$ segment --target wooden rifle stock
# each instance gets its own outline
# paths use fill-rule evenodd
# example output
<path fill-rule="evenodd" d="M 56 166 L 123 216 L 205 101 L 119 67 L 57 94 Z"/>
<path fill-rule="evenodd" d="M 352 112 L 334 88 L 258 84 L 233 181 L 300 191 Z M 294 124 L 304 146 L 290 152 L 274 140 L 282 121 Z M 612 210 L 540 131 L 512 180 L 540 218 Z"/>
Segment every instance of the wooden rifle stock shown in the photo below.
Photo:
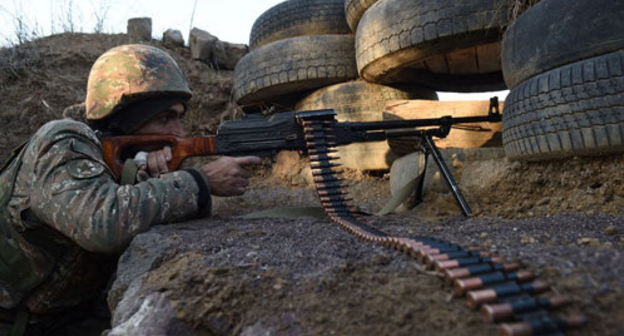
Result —
<path fill-rule="evenodd" d="M 105 162 L 112 171 L 116 180 L 120 180 L 123 170 L 124 160 L 133 157 L 135 153 L 139 151 L 159 150 L 166 146 L 171 147 L 172 153 L 172 158 L 167 164 L 169 171 L 174 171 L 178 169 L 181 164 L 186 158 L 194 156 L 203 156 L 216 154 L 216 145 L 215 136 L 197 136 L 184 138 L 170 135 L 133 135 L 129 136 L 116 136 L 104 137 L 100 139 L 102 143 L 103 158 Z"/>

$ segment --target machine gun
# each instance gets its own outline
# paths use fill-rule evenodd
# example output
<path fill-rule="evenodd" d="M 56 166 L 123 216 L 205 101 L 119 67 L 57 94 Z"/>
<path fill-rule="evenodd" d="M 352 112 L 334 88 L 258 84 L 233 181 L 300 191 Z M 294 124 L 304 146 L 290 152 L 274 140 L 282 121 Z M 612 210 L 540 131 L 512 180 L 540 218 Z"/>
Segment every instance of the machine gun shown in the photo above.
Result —
<path fill-rule="evenodd" d="M 410 137 L 416 136 L 421 139 L 420 146 L 427 158 L 431 154 L 444 178 L 448 184 L 463 214 L 469 216 L 471 211 L 432 138 L 446 138 L 454 124 L 486 122 L 501 122 L 501 116 L 497 97 L 490 99 L 490 107 L 487 115 L 472 117 L 459 117 L 445 116 L 440 118 L 370 122 L 338 122 L 335 118 L 336 113 L 332 110 L 325 110 L 277 113 L 268 117 L 261 115 L 249 115 L 241 120 L 227 121 L 221 124 L 216 135 L 196 136 L 183 138 L 167 135 L 143 135 L 101 137 L 104 159 L 118 180 L 121 176 L 124 160 L 131 157 L 140 150 L 159 149 L 169 145 L 172 149 L 172 160 L 167 164 L 170 171 L 176 170 L 187 157 L 196 156 L 221 155 L 238 156 L 246 155 L 269 156 L 283 150 L 294 150 L 304 152 L 317 160 L 313 168 L 328 169 L 336 165 L 328 162 L 337 158 L 327 155 L 336 151 L 335 146 L 364 142 L 381 141 L 393 138 Z M 422 202 L 424 179 L 421 179 L 417 190 L 416 203 Z M 314 152 L 308 150 L 312 142 L 315 146 Z"/>

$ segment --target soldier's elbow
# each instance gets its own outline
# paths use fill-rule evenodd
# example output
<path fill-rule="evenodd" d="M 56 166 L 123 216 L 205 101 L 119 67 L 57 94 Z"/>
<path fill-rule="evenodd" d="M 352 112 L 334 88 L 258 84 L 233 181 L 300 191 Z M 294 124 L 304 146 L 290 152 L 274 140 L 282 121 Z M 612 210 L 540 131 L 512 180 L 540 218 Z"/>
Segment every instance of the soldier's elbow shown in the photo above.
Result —
<path fill-rule="evenodd" d="M 114 239 L 98 237 L 91 237 L 93 238 L 79 243 L 79 245 L 85 250 L 92 253 L 103 254 L 116 254 L 122 252 L 128 244 L 127 242 L 122 242 Z"/>
<path fill-rule="evenodd" d="M 105 223 L 106 221 L 96 221 L 96 223 L 92 223 L 88 234 L 81 236 L 77 242 L 82 248 L 92 253 L 107 254 L 115 254 L 123 251 L 127 246 L 132 238 L 127 232 L 118 230 L 115 226 L 107 225 Z"/>

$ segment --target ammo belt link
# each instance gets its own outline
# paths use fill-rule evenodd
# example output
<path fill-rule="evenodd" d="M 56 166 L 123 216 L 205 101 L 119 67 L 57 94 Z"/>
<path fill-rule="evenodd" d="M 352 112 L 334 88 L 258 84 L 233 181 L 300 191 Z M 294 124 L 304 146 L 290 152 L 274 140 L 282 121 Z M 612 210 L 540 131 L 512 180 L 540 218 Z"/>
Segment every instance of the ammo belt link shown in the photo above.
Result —
<path fill-rule="evenodd" d="M 548 291 L 551 287 L 544 281 L 536 280 L 536 275 L 529 271 L 523 270 L 518 262 L 506 262 L 501 258 L 473 247 L 424 236 L 396 237 L 388 234 L 363 222 L 362 215 L 348 197 L 347 186 L 341 177 L 341 171 L 335 168 L 340 166 L 333 128 L 334 116 L 329 116 L 304 117 L 299 120 L 304 129 L 306 145 L 317 191 L 326 214 L 343 229 L 362 240 L 375 243 L 398 250 L 417 260 L 429 269 L 434 269 L 444 276 L 448 285 L 452 285 L 457 296 L 465 296 L 470 307 L 480 310 L 485 321 L 498 323 L 501 335 L 516 336 L 545 335 L 563 335 L 567 329 L 580 327 L 586 323 L 585 316 L 557 317 L 550 314 L 551 310 L 561 307 L 568 303 L 568 299 L 564 297 L 543 298 L 535 295 Z"/>

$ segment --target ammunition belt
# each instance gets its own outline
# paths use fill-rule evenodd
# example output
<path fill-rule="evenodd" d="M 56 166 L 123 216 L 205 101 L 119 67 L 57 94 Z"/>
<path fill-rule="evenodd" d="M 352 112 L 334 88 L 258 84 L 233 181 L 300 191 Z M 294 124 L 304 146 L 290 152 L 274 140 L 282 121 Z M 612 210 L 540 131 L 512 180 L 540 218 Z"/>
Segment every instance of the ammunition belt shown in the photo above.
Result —
<path fill-rule="evenodd" d="M 475 247 L 423 236 L 395 237 L 365 223 L 362 215 L 348 197 L 347 186 L 341 177 L 341 171 L 335 168 L 340 167 L 333 126 L 334 115 L 309 117 L 300 118 L 305 134 L 305 140 L 318 195 L 327 215 L 343 229 L 362 240 L 375 243 L 398 250 L 422 263 L 427 268 L 434 269 L 445 277 L 447 284 L 452 285 L 457 296 L 466 296 L 469 307 L 480 310 L 485 321 L 499 324 L 501 335 L 517 336 L 544 335 L 563 335 L 567 329 L 580 327 L 586 323 L 585 316 L 574 316 L 563 318 L 552 316 L 550 311 L 563 306 L 569 302 L 565 297 L 542 298 L 535 295 L 548 291 L 551 287 L 545 281 L 537 280 L 534 273 L 522 269 L 518 262 L 508 262 L 486 251 L 480 251 Z"/>

